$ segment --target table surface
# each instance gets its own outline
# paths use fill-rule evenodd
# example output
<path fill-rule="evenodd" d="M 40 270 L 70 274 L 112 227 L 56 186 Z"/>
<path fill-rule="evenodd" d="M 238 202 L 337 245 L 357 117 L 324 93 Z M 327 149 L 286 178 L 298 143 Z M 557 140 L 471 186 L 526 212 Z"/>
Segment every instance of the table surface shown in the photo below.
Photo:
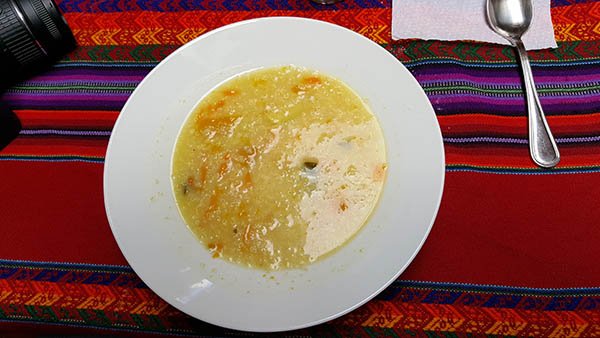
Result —
<path fill-rule="evenodd" d="M 444 195 L 433 230 L 418 256 L 400 278 L 373 300 L 347 315 L 320 326 L 288 333 L 301 336 L 448 335 L 452 334 L 600 336 L 600 218 L 600 2 L 589 0 L 551 0 L 552 14 L 558 49 L 531 52 L 532 66 L 543 106 L 562 153 L 561 165 L 551 171 L 536 168 L 528 154 L 525 106 L 515 54 L 510 47 L 482 43 L 409 40 L 391 41 L 391 0 L 349 0 L 330 6 L 315 5 L 306 0 L 224 0 L 202 1 L 65 0 L 57 1 L 75 35 L 78 47 L 48 71 L 13 86 L 0 95 L 0 103 L 15 113 L 1 112 L 2 133 L 0 156 L 0 225 L 3 233 L 0 249 L 0 332 L 132 335 L 146 334 L 219 336 L 240 334 L 195 320 L 170 307 L 142 283 L 122 256 L 112 236 L 104 210 L 102 187 L 103 160 L 113 125 L 132 90 L 155 65 L 181 45 L 206 32 L 232 22 L 264 16 L 300 16 L 329 21 L 349 28 L 374 40 L 399 59 L 421 83 L 435 110 L 443 134 L 446 157 L 446 178 Z M 15 117 L 19 120 L 18 136 L 8 139 Z"/>

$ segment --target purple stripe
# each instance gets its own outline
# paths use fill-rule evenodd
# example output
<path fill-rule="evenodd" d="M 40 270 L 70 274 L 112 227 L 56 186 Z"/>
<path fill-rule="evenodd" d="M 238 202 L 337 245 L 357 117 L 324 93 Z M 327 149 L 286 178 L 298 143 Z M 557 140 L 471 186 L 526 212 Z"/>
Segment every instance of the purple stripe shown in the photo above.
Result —
<path fill-rule="evenodd" d="M 429 85 L 457 81 L 467 82 L 476 84 L 497 85 L 521 85 L 521 76 L 516 76 L 512 77 L 506 76 L 493 77 L 485 76 L 476 76 L 469 74 L 467 74 L 463 73 L 426 74 L 418 74 L 415 76 L 419 83 L 423 85 Z M 596 74 L 587 74 L 571 76 L 539 76 L 535 77 L 536 84 L 541 85 L 555 85 L 562 86 L 566 84 L 577 84 L 596 83 L 600 82 L 600 72 Z"/>
<path fill-rule="evenodd" d="M 134 86 L 143 80 L 144 75 L 107 75 L 73 74 L 68 75 L 38 76 L 24 82 L 22 86 L 28 86 L 48 84 L 93 83 L 120 84 L 126 84 Z M 489 85 L 508 85 L 521 86 L 521 80 L 520 76 L 509 77 L 505 76 L 495 77 L 475 76 L 463 73 L 447 73 L 443 74 L 415 74 L 416 78 L 421 85 L 430 86 L 452 82 L 465 82 L 474 84 Z M 597 74 L 587 74 L 576 76 L 539 76 L 535 78 L 537 84 L 542 86 L 547 85 L 554 85 L 558 86 L 571 85 L 583 85 L 596 84 L 600 83 L 600 72 Z"/>
<path fill-rule="evenodd" d="M 69 75 L 47 76 L 40 76 L 34 77 L 24 82 L 25 85 L 36 83 L 46 83 L 75 82 L 107 82 L 111 83 L 118 82 L 126 82 L 139 83 L 145 76 L 129 75 L 99 75 L 79 74 L 74 75 Z"/>
<path fill-rule="evenodd" d="M 472 94 L 458 94 L 438 95 L 434 94 L 428 96 L 433 103 L 450 104 L 462 103 L 466 104 L 475 103 L 483 103 L 507 106 L 524 105 L 524 97 L 500 97 Z M 589 95 L 564 95 L 540 96 L 540 101 L 543 106 L 552 105 L 557 105 L 589 103 L 600 104 L 600 94 L 591 94 Z"/>
<path fill-rule="evenodd" d="M 409 67 L 411 71 L 419 81 L 433 81 L 470 80 L 474 82 L 493 84 L 520 84 L 520 72 L 516 65 L 512 67 L 470 67 L 453 64 L 429 64 L 419 66 Z M 59 67 L 55 67 L 44 73 L 30 79 L 29 83 L 74 79 L 88 82 L 101 81 L 140 81 L 151 71 L 152 67 L 138 67 L 126 64 L 116 64 L 112 66 L 93 66 L 85 67 L 75 64 L 63 64 Z M 589 66 L 567 67 L 560 66 L 552 67 L 534 67 L 533 72 L 536 79 L 539 83 L 577 83 L 595 81 L 600 81 L 600 69 L 598 65 Z"/>
<path fill-rule="evenodd" d="M 57 110 L 105 110 L 120 111 L 123 107 L 126 100 L 122 102 L 108 101 L 98 99 L 93 101 L 85 100 L 77 100 L 57 103 L 55 102 L 40 101 L 36 102 L 18 102 L 10 103 L 11 108 L 16 109 L 37 109 L 48 110 L 60 108 Z"/>
<path fill-rule="evenodd" d="M 492 137 L 444 137 L 443 140 L 448 143 L 477 143 L 481 142 L 490 143 L 499 143 L 522 144 L 529 144 L 527 139 L 514 138 Z M 579 143 L 600 142 L 600 136 L 592 136 L 590 137 L 578 137 L 560 138 L 556 138 L 556 143 Z"/>
<path fill-rule="evenodd" d="M 579 137 L 561 138 L 557 138 L 556 141 L 560 143 L 571 143 L 590 142 L 599 142 L 600 140 L 600 136 L 592 136 L 590 137 Z"/>
<path fill-rule="evenodd" d="M 461 104 L 433 104 L 436 114 L 445 116 L 450 115 L 481 113 L 503 116 L 526 116 L 527 112 L 524 104 L 520 106 L 504 106 L 478 102 L 477 103 Z M 544 111 L 547 116 L 555 115 L 559 116 L 563 116 L 569 115 L 573 116 L 596 113 L 600 112 L 600 104 L 593 106 L 585 104 L 563 104 L 565 105 L 544 106 Z"/>
<path fill-rule="evenodd" d="M 490 137 L 466 137 L 462 138 L 444 137 L 443 141 L 447 143 L 476 143 L 480 142 L 493 143 L 503 143 L 522 144 L 526 144 L 529 142 L 525 139 L 510 138 Z"/>
<path fill-rule="evenodd" d="M 452 102 L 447 102 L 444 98 L 440 99 L 433 99 L 429 98 L 435 110 L 437 115 L 446 115 L 476 113 L 482 113 L 499 115 L 504 116 L 526 116 L 525 99 L 518 103 L 511 105 L 502 104 L 497 102 L 485 102 L 481 100 L 476 100 Z M 600 112 L 600 100 L 592 101 L 585 101 L 575 102 L 563 101 L 552 104 L 547 104 L 542 97 L 542 103 L 544 111 L 547 115 L 580 115 Z"/>
<path fill-rule="evenodd" d="M 107 66 L 97 67 L 83 67 L 75 65 L 54 67 L 47 71 L 31 78 L 24 82 L 23 85 L 47 84 L 54 83 L 61 83 L 67 81 L 80 81 L 86 83 L 102 82 L 111 83 L 117 83 L 128 82 L 137 85 L 153 68 L 149 67 L 114 66 L 114 67 Z"/>
<path fill-rule="evenodd" d="M 108 131 L 81 130 L 68 130 L 46 129 L 40 129 L 36 130 L 21 130 L 19 134 L 22 135 L 54 135 L 75 136 L 110 136 L 112 132 Z"/>
<path fill-rule="evenodd" d="M 58 109 L 76 109 L 117 110 L 121 110 L 123 106 L 129 97 L 131 93 L 97 93 L 93 94 L 87 93 L 65 93 L 59 94 L 37 93 L 5 93 L 0 96 L 0 101 L 4 101 L 9 106 L 13 109 Z"/>
<path fill-rule="evenodd" d="M 13 102 L 17 101 L 30 102 L 43 101 L 48 103 L 53 102 L 85 100 L 94 101 L 100 99 L 106 101 L 125 102 L 131 93 L 45 93 L 41 92 L 37 93 L 21 93 L 9 92 L 5 94 L 2 99 Z"/>
<path fill-rule="evenodd" d="M 85 109 L 120 110 L 128 99 L 129 93 L 74 94 L 52 95 L 42 95 L 27 93 L 5 93 L 0 99 L 14 109 L 55 109 L 59 107 L 63 109 Z M 438 114 L 445 115 L 467 113 L 484 113 L 512 116 L 520 116 L 525 114 L 525 100 L 521 97 L 512 98 L 492 97 L 473 95 L 429 95 L 429 99 Z M 565 98 L 541 97 L 541 102 L 546 113 L 552 115 L 584 114 L 600 112 L 600 95 L 585 97 L 569 97 Z"/>
<path fill-rule="evenodd" d="M 520 78 L 520 71 L 515 62 L 515 67 L 470 67 L 454 64 L 431 64 L 408 67 L 415 77 L 420 77 L 425 75 L 432 76 L 443 74 L 464 74 L 484 78 Z M 549 67 L 533 67 L 532 71 L 535 78 L 542 77 L 553 77 L 558 79 L 562 82 L 563 79 L 575 76 L 580 76 L 597 77 L 600 72 L 600 65 L 582 65 L 575 67 L 567 67 L 558 65 Z"/>
<path fill-rule="evenodd" d="M 152 68 L 142 67 L 79 67 L 75 66 L 61 67 L 55 67 L 47 71 L 32 78 L 33 79 L 47 77 L 59 77 L 61 78 L 65 76 L 83 76 L 87 77 L 100 76 L 112 76 L 110 77 L 118 76 L 142 78 L 148 74 Z"/>

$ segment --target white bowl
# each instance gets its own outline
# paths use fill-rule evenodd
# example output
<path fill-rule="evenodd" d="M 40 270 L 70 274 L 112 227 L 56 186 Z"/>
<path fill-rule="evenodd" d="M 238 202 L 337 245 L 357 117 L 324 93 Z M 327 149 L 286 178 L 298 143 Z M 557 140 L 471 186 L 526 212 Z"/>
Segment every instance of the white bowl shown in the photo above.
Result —
<path fill-rule="evenodd" d="M 399 276 L 412 260 L 424 242 L 436 216 L 442 193 L 444 176 L 444 155 L 441 135 L 433 109 L 418 83 L 396 58 L 367 38 L 339 26 L 315 20 L 279 17 L 244 21 L 212 31 L 183 46 L 158 65 L 140 84 L 126 103 L 113 130 L 106 157 L 104 177 L 104 190 L 106 209 L 113 233 L 126 259 L 143 281 L 164 300 L 185 313 L 207 322 L 229 328 L 252 331 L 282 331 L 315 325 L 345 314 L 371 299 Z M 178 212 L 172 192 L 170 177 L 171 157 L 179 129 L 198 101 L 213 88 L 236 74 L 256 68 L 289 64 L 303 66 L 318 70 L 344 81 L 366 100 L 382 125 L 388 155 L 388 175 L 379 204 L 369 221 L 354 239 L 334 254 L 301 270 L 286 270 L 269 273 L 243 267 L 212 257 L 186 226 Z"/>

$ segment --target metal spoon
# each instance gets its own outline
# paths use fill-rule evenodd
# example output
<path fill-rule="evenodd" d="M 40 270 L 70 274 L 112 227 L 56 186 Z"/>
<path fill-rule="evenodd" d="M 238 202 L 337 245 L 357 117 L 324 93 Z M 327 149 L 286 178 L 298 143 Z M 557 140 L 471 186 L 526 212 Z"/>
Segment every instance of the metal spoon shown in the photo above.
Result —
<path fill-rule="evenodd" d="M 529 142 L 530 153 L 533 161 L 541 167 L 550 168 L 555 166 L 560 161 L 560 155 L 555 141 L 546 120 L 537 94 L 527 53 L 521 39 L 522 35 L 528 30 L 533 16 L 533 11 L 531 0 L 487 0 L 486 6 L 487 18 L 491 28 L 498 34 L 506 39 L 517 49 L 523 71 L 527 103 L 528 110 Z"/>

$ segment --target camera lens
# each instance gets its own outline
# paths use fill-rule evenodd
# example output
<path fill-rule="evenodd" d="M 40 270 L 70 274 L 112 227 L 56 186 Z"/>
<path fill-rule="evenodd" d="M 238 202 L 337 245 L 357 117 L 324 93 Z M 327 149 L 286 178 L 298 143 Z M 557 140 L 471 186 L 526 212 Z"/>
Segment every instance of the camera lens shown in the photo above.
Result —
<path fill-rule="evenodd" d="M 17 79 L 24 77 L 54 61 L 75 47 L 75 40 L 72 33 L 57 7 L 52 0 L 0 0 L 0 83 L 4 86 Z"/>

